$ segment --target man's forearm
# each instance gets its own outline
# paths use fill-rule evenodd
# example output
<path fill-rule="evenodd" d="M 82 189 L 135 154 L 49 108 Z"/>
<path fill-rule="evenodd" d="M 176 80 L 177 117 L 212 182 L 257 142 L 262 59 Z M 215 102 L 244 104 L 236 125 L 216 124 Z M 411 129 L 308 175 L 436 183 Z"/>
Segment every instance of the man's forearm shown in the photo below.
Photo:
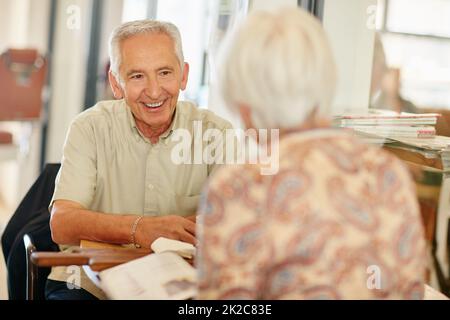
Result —
<path fill-rule="evenodd" d="M 79 245 L 81 239 L 87 240 L 104 242 L 120 244 L 129 243 L 131 235 L 131 229 L 136 217 L 135 215 L 123 215 L 109 214 L 87 210 L 83 208 L 55 202 L 52 212 L 51 223 L 52 237 L 55 242 L 59 244 Z"/>

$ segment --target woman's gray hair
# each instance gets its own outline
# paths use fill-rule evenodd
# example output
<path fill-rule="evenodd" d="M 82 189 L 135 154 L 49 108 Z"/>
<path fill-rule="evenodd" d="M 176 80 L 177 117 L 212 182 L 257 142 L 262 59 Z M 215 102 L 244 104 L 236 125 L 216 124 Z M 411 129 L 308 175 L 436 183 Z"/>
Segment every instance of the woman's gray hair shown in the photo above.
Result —
<path fill-rule="evenodd" d="M 223 99 L 229 108 L 234 108 L 241 104 L 250 106 L 253 124 L 258 128 L 286 128 L 299 126 L 314 110 L 319 114 L 328 116 L 336 85 L 336 66 L 324 31 L 319 21 L 304 10 L 297 8 L 290 8 L 272 12 L 254 12 L 239 26 L 227 36 L 219 54 L 218 71 L 219 89 Z"/>
<path fill-rule="evenodd" d="M 177 27 L 173 23 L 154 20 L 138 20 L 125 23 L 115 28 L 111 34 L 109 42 L 110 69 L 116 78 L 119 78 L 119 70 L 121 62 L 121 53 L 120 46 L 122 41 L 136 35 L 148 33 L 160 33 L 165 34 L 173 40 L 176 55 L 182 68 L 184 64 L 184 59 L 182 47 L 181 35 Z"/>

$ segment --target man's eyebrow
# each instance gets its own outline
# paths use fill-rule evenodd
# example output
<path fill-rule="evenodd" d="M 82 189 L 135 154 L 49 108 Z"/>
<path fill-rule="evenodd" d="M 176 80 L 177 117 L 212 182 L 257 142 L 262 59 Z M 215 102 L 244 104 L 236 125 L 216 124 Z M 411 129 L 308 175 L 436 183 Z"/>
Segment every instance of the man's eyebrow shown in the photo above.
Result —
<path fill-rule="evenodd" d="M 175 69 L 171 66 L 167 65 L 168 66 L 163 66 L 158 68 L 157 71 L 166 70 L 171 70 L 171 71 Z"/>
<path fill-rule="evenodd" d="M 130 69 L 126 74 L 126 76 L 129 76 L 133 74 L 140 73 L 144 73 L 144 71 L 143 70 L 135 69 Z M 167 65 L 158 68 L 157 71 L 165 70 L 169 70 L 173 71 L 174 69 L 175 68 L 169 65 Z"/>
<path fill-rule="evenodd" d="M 126 76 L 129 76 L 133 74 L 139 73 L 143 73 L 143 71 L 141 70 L 133 69 L 131 70 L 126 73 Z"/>

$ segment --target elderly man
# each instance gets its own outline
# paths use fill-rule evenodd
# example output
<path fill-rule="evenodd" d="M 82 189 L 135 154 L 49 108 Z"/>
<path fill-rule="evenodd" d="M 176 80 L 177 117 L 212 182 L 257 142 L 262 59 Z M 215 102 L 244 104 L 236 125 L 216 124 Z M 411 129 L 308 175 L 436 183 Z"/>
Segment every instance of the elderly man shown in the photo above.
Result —
<path fill-rule="evenodd" d="M 75 246 L 83 239 L 119 244 L 132 244 L 137 247 L 148 247 L 157 237 L 165 237 L 195 244 L 195 213 L 201 189 L 206 179 L 216 169 L 216 164 L 177 164 L 171 156 L 172 150 L 176 144 L 172 136 L 179 128 L 194 135 L 193 122 L 200 123 L 203 130 L 214 129 L 223 131 L 231 127 L 229 123 L 208 111 L 199 109 L 191 103 L 178 101 L 179 91 L 185 89 L 188 79 L 189 65 L 184 61 L 180 33 L 172 23 L 144 20 L 123 24 L 114 30 L 110 39 L 110 51 L 111 67 L 109 78 L 114 95 L 117 100 L 100 102 L 77 117 L 71 125 L 65 144 L 61 170 L 58 175 L 54 195 L 50 205 L 52 236 L 55 242 L 62 245 Z M 82 273 L 78 290 L 69 290 L 67 284 L 75 278 L 66 268 L 57 267 L 52 270 L 47 283 L 47 299 L 86 299 L 103 298 L 103 293 Z"/>

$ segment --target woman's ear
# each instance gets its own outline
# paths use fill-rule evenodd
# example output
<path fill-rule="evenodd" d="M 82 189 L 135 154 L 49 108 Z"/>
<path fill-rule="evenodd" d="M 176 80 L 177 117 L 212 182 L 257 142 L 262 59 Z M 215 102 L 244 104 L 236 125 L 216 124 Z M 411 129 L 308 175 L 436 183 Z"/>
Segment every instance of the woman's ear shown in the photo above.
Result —
<path fill-rule="evenodd" d="M 108 77 L 111 89 L 112 89 L 113 94 L 116 99 L 120 99 L 124 98 L 123 90 L 122 89 L 119 82 L 113 74 L 112 71 L 109 71 L 108 73 Z"/>
<path fill-rule="evenodd" d="M 254 125 L 252 121 L 251 113 L 251 109 L 248 105 L 244 104 L 238 104 L 238 108 L 242 121 L 247 129 L 254 128 Z"/>
<path fill-rule="evenodd" d="M 311 124 L 311 128 L 322 128 L 331 126 L 331 122 L 330 118 L 326 117 L 321 114 L 320 115 L 319 108 L 315 107 L 311 112 L 309 117 L 306 120 Z"/>

